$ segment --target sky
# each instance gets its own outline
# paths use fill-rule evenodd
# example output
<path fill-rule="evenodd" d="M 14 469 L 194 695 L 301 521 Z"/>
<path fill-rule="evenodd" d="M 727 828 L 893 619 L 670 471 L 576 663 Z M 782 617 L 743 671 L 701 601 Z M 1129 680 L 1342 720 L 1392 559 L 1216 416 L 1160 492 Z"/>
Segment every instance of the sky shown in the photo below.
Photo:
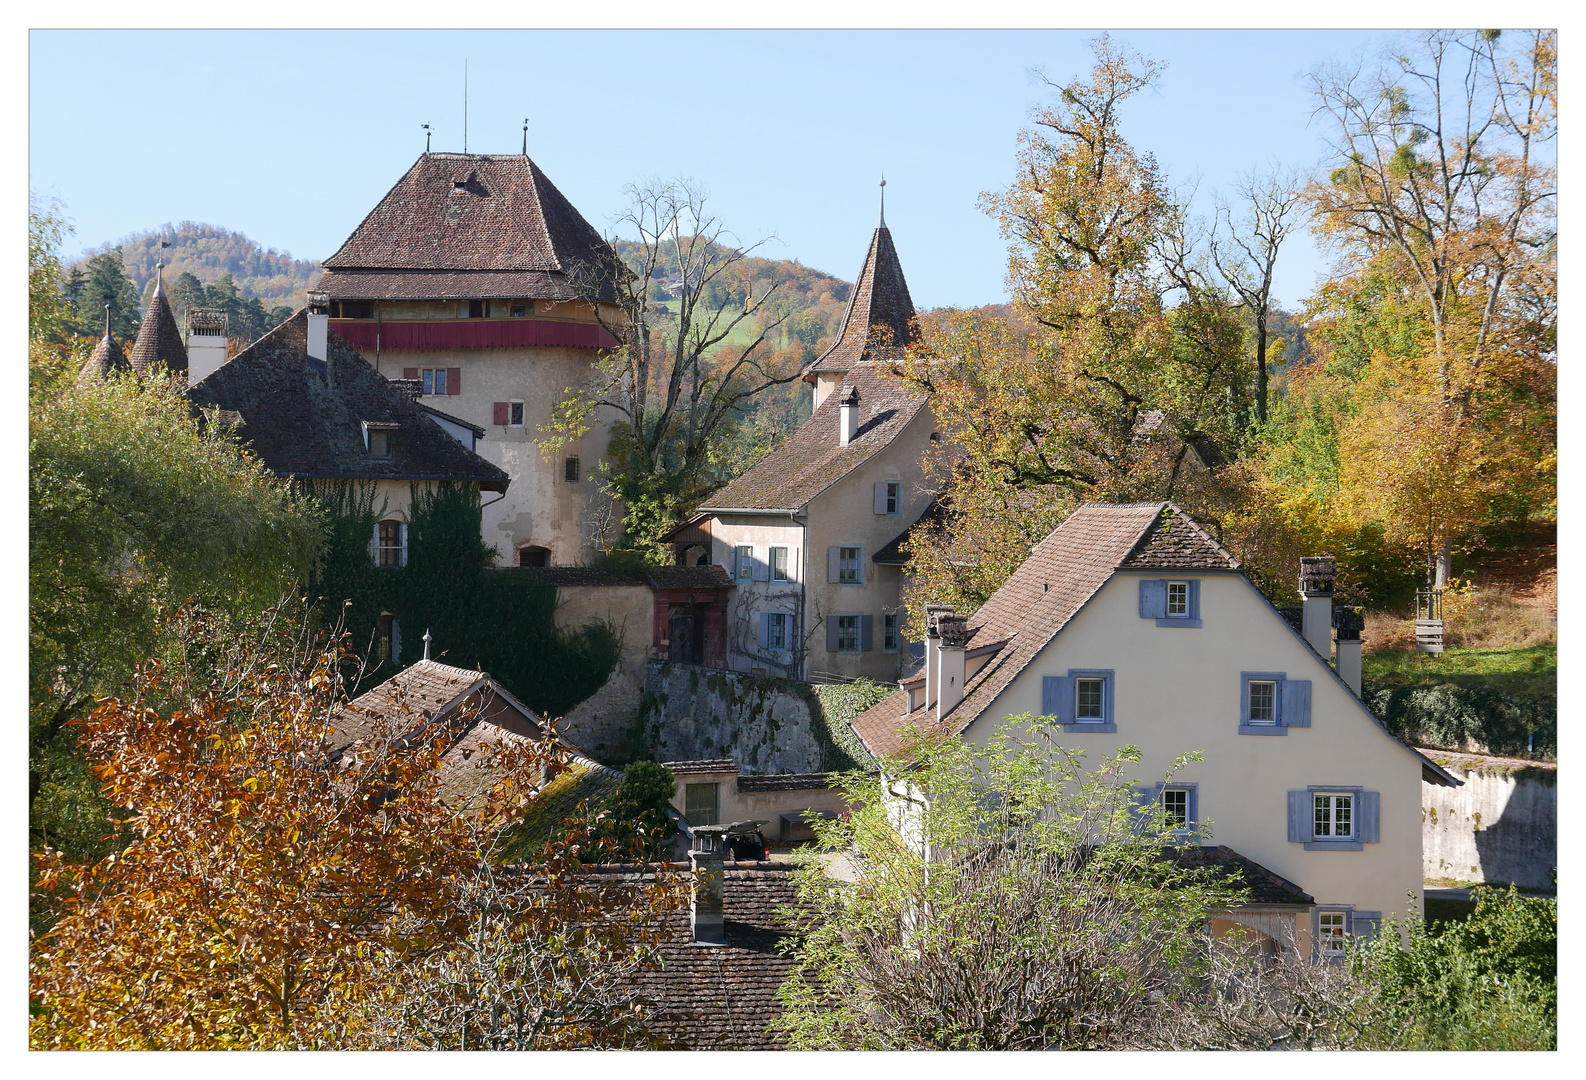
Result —
<path fill-rule="evenodd" d="M 713 211 L 743 243 L 775 238 L 759 252 L 853 279 L 877 219 L 878 179 L 886 175 L 887 217 L 917 307 L 972 306 L 1006 299 L 1006 242 L 977 204 L 980 194 L 1010 183 L 1020 129 L 1050 92 L 1031 71 L 1061 83 L 1089 70 L 1091 31 L 32 31 L 29 35 L 29 178 L 32 191 L 60 199 L 75 230 L 67 254 L 171 221 L 193 220 L 240 231 L 265 246 L 317 261 L 331 254 L 424 149 L 423 123 L 432 124 L 435 150 L 462 150 L 464 63 L 468 70 L 468 150 L 519 153 L 527 117 L 529 154 L 592 224 L 608 233 L 632 181 L 685 174 L 707 185 Z M 1202 213 L 1246 171 L 1276 163 L 1314 167 L 1325 152 L 1323 123 L 1313 120 L 1304 76 L 1319 64 L 1372 52 L 1387 39 L 1376 31 L 1129 31 L 1114 36 L 1168 66 L 1157 88 L 1132 100 L 1123 111 L 1123 134 L 1138 150 L 1153 152 L 1174 185 L 1195 185 Z M 1303 235 L 1284 250 L 1274 287 L 1279 300 L 1293 308 L 1310 292 L 1325 263 Z"/>

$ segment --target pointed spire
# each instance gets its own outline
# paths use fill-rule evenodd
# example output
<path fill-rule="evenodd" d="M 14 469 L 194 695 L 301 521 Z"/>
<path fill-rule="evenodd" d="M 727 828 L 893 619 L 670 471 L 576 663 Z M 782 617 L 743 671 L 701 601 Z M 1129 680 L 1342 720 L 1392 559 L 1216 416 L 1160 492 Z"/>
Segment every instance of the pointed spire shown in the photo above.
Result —
<path fill-rule="evenodd" d="M 104 378 L 114 371 L 125 371 L 129 369 L 129 364 L 125 355 L 114 339 L 111 330 L 111 305 L 107 304 L 105 308 L 104 333 L 88 359 L 79 371 L 78 379 L 79 383 L 92 378 Z"/>
<path fill-rule="evenodd" d="M 523 135 L 522 156 L 527 157 L 527 147 L 526 149 L 527 140 L 528 118 L 524 118 L 523 125 Z"/>
<path fill-rule="evenodd" d="M 856 364 L 876 360 L 880 350 L 893 351 L 915 340 L 918 331 L 913 322 L 915 312 L 897 253 L 884 221 L 875 231 L 863 265 L 853 287 L 836 343 L 810 366 L 809 371 L 847 372 Z"/>
<path fill-rule="evenodd" d="M 129 358 L 131 369 L 142 375 L 157 362 L 162 362 L 171 373 L 179 373 L 185 378 L 188 368 L 188 355 L 163 289 L 163 281 L 157 278 L 156 286 Z"/>
<path fill-rule="evenodd" d="M 426 661 L 430 660 L 430 647 L 432 639 L 429 629 L 427 628 L 422 640 L 424 644 L 422 659 Z"/>
<path fill-rule="evenodd" d="M 886 181 L 882 172 L 880 183 L 880 215 L 879 228 L 886 229 L 885 214 L 885 193 Z"/>

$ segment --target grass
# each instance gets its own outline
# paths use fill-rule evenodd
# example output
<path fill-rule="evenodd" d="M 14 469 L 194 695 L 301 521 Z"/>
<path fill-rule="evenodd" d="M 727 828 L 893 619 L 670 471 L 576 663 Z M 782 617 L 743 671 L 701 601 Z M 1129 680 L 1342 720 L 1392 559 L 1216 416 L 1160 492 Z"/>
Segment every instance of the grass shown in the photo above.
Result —
<path fill-rule="evenodd" d="M 1557 697 L 1557 647 L 1555 643 L 1521 648 L 1466 649 L 1451 648 L 1441 655 L 1424 654 L 1400 650 L 1382 650 L 1367 654 L 1362 658 L 1363 680 L 1372 687 L 1408 687 L 1452 684 L 1469 688 L 1487 688 L 1510 694 L 1547 698 Z"/>

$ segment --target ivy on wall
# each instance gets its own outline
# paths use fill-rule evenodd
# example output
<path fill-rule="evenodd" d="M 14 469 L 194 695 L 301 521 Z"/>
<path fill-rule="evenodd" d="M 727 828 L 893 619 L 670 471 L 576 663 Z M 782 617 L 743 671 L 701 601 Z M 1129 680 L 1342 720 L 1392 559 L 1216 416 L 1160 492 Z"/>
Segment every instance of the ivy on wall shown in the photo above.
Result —
<path fill-rule="evenodd" d="M 400 664 L 404 667 L 422 658 L 424 630 L 432 636 L 431 658 L 460 667 L 484 669 L 532 709 L 557 718 L 602 687 L 617 661 L 620 643 L 607 626 L 560 629 L 555 626 L 556 587 L 491 571 L 496 552 L 481 541 L 481 518 L 477 485 L 442 482 L 425 488 L 412 485 L 406 566 L 381 568 L 374 565 L 371 547 L 375 524 L 389 509 L 371 483 L 302 481 L 300 487 L 326 509 L 329 522 L 324 553 L 310 581 L 310 595 L 318 598 L 322 618 L 332 623 L 340 616 L 357 652 L 375 657 L 379 619 L 388 613 L 400 621 Z M 385 665 L 373 671 L 375 681 L 388 677 L 394 669 Z"/>

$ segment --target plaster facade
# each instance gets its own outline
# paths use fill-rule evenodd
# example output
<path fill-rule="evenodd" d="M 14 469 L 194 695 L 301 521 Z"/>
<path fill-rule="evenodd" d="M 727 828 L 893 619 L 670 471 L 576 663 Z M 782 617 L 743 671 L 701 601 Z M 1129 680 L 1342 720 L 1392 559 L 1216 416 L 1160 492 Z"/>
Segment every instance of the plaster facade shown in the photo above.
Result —
<path fill-rule="evenodd" d="M 1210 842 L 1225 845 L 1295 883 L 1316 898 L 1317 907 L 1420 917 L 1422 761 L 1382 729 L 1315 651 L 1290 629 L 1251 584 L 1237 573 L 1172 572 L 1199 581 L 1201 627 L 1166 627 L 1140 615 L 1139 580 L 1163 575 L 1163 571 L 1115 573 L 965 732 L 965 737 L 983 746 L 1006 717 L 1043 712 L 1043 677 L 1081 669 L 1111 671 L 1113 732 L 1065 732 L 1063 745 L 1084 750 L 1090 767 L 1129 744 L 1143 750 L 1137 783 L 1159 782 L 1177 755 L 1198 750 L 1203 756 L 1174 775 L 1173 782 L 1197 785 L 1198 820 L 1209 824 Z M 1322 850 L 1288 839 L 1288 793 L 1319 786 L 1363 789 L 1379 796 L 1379 839 L 1352 850 Z M 1311 681 L 1310 725 L 1261 736 L 1240 733 L 1241 672 L 1273 672 Z M 1299 945 L 1308 950 L 1315 917 L 1297 920 Z"/>

